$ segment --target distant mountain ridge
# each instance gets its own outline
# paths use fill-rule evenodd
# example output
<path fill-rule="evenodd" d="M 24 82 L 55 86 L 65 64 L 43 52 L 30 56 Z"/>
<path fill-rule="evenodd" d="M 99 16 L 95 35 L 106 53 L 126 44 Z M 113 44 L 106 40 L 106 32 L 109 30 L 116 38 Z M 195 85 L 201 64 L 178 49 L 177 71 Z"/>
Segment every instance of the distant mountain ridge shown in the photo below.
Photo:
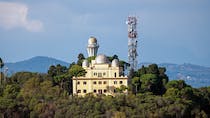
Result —
<path fill-rule="evenodd" d="M 172 79 L 182 79 L 186 81 L 186 83 L 187 83 L 193 86 L 193 87 L 210 86 L 210 68 L 208 67 L 199 66 L 199 65 L 188 64 L 184 63 L 186 64 L 176 65 L 162 65 L 167 68 L 167 73 L 171 80 Z"/>
<path fill-rule="evenodd" d="M 161 67 L 166 67 L 166 72 L 169 77 L 170 80 L 178 79 L 182 79 L 186 81 L 186 83 L 191 85 L 194 87 L 210 86 L 210 67 L 205 67 L 197 65 L 191 64 L 183 64 L 179 65 L 179 64 L 166 63 L 162 63 L 157 65 Z M 47 73 L 48 70 L 51 65 L 55 65 L 60 64 L 64 66 L 69 66 L 69 63 L 49 57 L 41 56 L 37 56 L 23 61 L 12 63 L 5 63 L 5 67 L 8 67 L 8 74 L 10 75 L 17 72 L 24 71 L 36 72 L 43 73 Z M 142 63 L 138 65 L 139 69 L 142 65 L 147 66 L 153 63 L 148 62 L 146 63 Z"/>
<path fill-rule="evenodd" d="M 5 65 L 8 69 L 8 74 L 11 74 L 22 71 L 37 72 L 42 73 L 46 73 L 50 66 L 53 65 L 62 64 L 60 65 L 67 66 L 68 68 L 69 64 L 69 63 L 59 60 L 49 57 L 41 56 L 37 56 L 23 61 L 12 63 L 5 63 Z"/>

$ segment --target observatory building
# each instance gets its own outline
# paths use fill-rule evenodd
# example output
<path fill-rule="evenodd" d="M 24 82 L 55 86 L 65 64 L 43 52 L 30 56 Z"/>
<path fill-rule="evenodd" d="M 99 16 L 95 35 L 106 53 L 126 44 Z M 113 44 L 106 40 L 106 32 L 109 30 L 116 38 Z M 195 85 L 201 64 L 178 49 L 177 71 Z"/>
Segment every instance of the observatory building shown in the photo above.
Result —
<path fill-rule="evenodd" d="M 122 86 L 127 87 L 128 76 L 123 76 L 123 71 L 121 67 L 119 65 L 119 60 L 117 59 L 112 60 L 112 62 L 110 62 L 108 58 L 103 54 L 101 54 L 97 55 L 97 51 L 99 46 L 97 43 L 97 42 L 96 38 L 92 37 L 90 37 L 90 39 L 88 41 L 88 45 L 87 49 L 88 53 L 88 57 L 95 56 L 96 56 L 95 60 L 91 60 L 91 62 L 85 59 L 82 64 L 82 66 L 86 71 L 87 72 L 85 76 L 79 77 L 73 77 L 73 94 L 76 95 L 83 96 L 88 93 L 99 94 L 111 95 L 115 95 L 116 91 L 116 89 L 121 87 Z"/>

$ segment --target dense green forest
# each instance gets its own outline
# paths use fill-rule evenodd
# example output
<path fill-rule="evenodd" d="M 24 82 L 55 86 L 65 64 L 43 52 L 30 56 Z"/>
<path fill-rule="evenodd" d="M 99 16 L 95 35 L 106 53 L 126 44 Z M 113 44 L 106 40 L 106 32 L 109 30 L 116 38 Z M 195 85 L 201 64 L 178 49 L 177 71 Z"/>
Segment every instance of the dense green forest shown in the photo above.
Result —
<path fill-rule="evenodd" d="M 182 80 L 177 80 L 169 81 L 168 76 L 165 74 L 166 70 L 164 67 L 159 67 L 155 64 L 152 64 L 147 67 L 142 66 L 141 68 L 136 71 L 131 71 L 131 77 L 130 84 L 128 88 L 128 94 L 122 94 L 120 90 L 118 92 L 115 96 L 106 96 L 102 95 L 94 96 L 93 94 L 89 94 L 84 97 L 72 96 L 72 82 L 71 78 L 74 76 L 80 76 L 85 74 L 84 70 L 81 66 L 81 62 L 85 57 L 81 54 L 79 54 L 77 63 L 73 63 L 68 67 L 57 65 L 51 65 L 47 74 L 24 72 L 19 72 L 14 74 L 10 77 L 5 77 L 1 71 L 0 99 L 0 117 L 5 118 L 23 118 L 27 117 L 36 118 L 54 118 L 73 118 L 77 117 L 80 118 L 87 117 L 91 118 L 96 117 L 118 118 L 133 117 L 144 117 L 148 118 L 155 117 L 175 117 L 179 118 L 192 117 L 203 117 L 205 118 L 210 117 L 210 87 L 193 88 Z M 118 57 L 115 55 L 108 58 L 111 60 Z M 1 69 L 4 65 L 2 60 L 0 60 Z M 121 65 L 127 64 L 125 61 L 120 61 Z"/>

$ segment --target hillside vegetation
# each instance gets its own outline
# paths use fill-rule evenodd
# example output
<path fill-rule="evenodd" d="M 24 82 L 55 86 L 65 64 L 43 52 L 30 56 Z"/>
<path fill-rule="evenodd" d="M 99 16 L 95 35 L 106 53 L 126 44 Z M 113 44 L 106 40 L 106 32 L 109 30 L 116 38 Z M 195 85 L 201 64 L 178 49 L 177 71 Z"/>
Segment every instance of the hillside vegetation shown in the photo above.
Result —
<path fill-rule="evenodd" d="M 79 76 L 85 73 L 84 69 L 80 66 L 82 58 L 79 58 L 77 63 L 73 63 L 68 67 L 58 65 L 50 67 L 47 74 L 43 74 L 28 72 L 19 72 L 15 74 L 1 82 L 0 91 L 0 117 L 13 118 L 21 118 L 25 117 L 40 118 L 64 118 L 62 117 L 70 118 L 83 118 L 87 117 L 91 118 L 96 117 L 112 118 L 141 117 L 146 117 L 150 118 L 155 117 L 176 117 L 180 118 L 191 117 L 201 117 L 205 118 L 210 117 L 210 87 L 197 88 L 193 88 L 185 83 L 183 80 L 175 80 L 169 81 L 168 77 L 165 73 L 166 69 L 162 67 L 158 67 L 156 64 L 152 64 L 147 67 L 141 67 L 138 71 L 134 71 L 131 73 L 132 79 L 128 89 L 129 93 L 125 95 L 119 90 L 116 96 L 108 96 L 100 95 L 96 96 L 89 94 L 84 97 L 72 96 L 72 82 L 71 78 L 74 76 Z M 4 78 L 2 73 L 0 78 Z"/>

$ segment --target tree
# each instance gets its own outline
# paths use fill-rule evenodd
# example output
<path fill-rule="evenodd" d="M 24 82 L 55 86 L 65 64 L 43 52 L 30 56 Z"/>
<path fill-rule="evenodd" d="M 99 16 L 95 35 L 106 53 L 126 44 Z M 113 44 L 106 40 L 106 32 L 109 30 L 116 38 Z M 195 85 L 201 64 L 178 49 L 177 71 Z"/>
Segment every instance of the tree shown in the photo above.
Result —
<path fill-rule="evenodd" d="M 152 64 L 148 66 L 148 72 L 146 73 L 151 74 L 159 74 L 159 72 L 157 64 Z"/>
<path fill-rule="evenodd" d="M 118 93 L 122 93 L 126 91 L 128 89 L 125 85 L 121 85 L 118 89 L 117 87 L 116 90 Z"/>
<path fill-rule="evenodd" d="M 159 67 L 158 71 L 159 69 L 159 77 L 162 78 L 162 82 L 165 87 L 166 85 L 167 84 L 169 80 L 167 75 L 165 74 L 166 70 L 166 68 L 164 67 Z"/>
<path fill-rule="evenodd" d="M 115 59 L 119 59 L 117 55 L 113 55 L 112 58 Z"/>
<path fill-rule="evenodd" d="M 68 71 L 67 67 L 63 66 L 59 64 L 55 66 L 53 65 L 49 68 L 48 73 L 48 77 L 49 75 L 52 79 L 52 83 L 53 81 L 54 86 L 57 85 L 63 90 L 69 91 L 68 92 L 70 95 L 72 92 L 72 79 L 71 81 L 72 76 L 68 73 Z M 69 65 L 71 66 L 69 67 L 71 67 L 75 64 L 73 63 Z"/>
<path fill-rule="evenodd" d="M 190 87 L 190 86 L 186 84 L 184 80 L 171 80 L 173 81 L 169 81 L 166 85 L 167 90 L 165 94 L 165 96 L 171 96 L 169 97 L 180 98 L 190 100 L 194 98 L 195 97 L 193 91 L 192 87 Z"/>
<path fill-rule="evenodd" d="M 69 68 L 67 69 L 69 69 L 74 65 L 76 65 L 75 61 L 74 63 L 73 61 L 69 66 Z"/>
<path fill-rule="evenodd" d="M 18 72 L 14 74 L 8 79 L 10 82 L 10 83 L 15 84 L 19 84 L 21 86 L 30 78 L 35 77 L 39 77 L 46 78 L 42 75 L 37 73 L 29 72 Z"/>
<path fill-rule="evenodd" d="M 148 69 L 144 67 L 144 65 L 138 70 L 139 76 L 140 76 L 144 74 L 146 74 L 146 69 Z"/>
<path fill-rule="evenodd" d="M 55 85 L 59 85 L 61 82 L 61 88 L 62 86 L 64 81 L 63 78 L 64 80 L 66 76 L 68 71 L 67 67 L 63 66 L 59 64 L 55 66 L 54 65 L 50 66 L 49 70 L 48 71 L 48 75 L 53 78 L 53 82 Z"/>
<path fill-rule="evenodd" d="M 0 57 L 0 66 L 1 70 L 0 75 L 0 85 L 2 82 L 2 68 L 4 67 L 4 63 L 2 59 Z"/>
<path fill-rule="evenodd" d="M 79 53 L 78 56 L 78 60 L 80 60 L 85 59 L 84 55 L 81 53 Z"/>
<path fill-rule="evenodd" d="M 110 62 L 112 62 L 112 60 L 117 59 L 119 59 L 117 55 L 116 54 L 112 56 L 109 56 L 107 57 Z"/>
<path fill-rule="evenodd" d="M 158 92 L 158 88 L 162 86 L 158 83 L 160 83 L 160 81 L 157 75 L 153 74 L 145 74 L 140 77 L 141 84 L 141 88 L 146 92 L 150 92 L 157 93 Z"/>
<path fill-rule="evenodd" d="M 3 96 L 8 99 L 16 99 L 17 96 L 20 90 L 20 88 L 17 84 L 13 84 L 11 85 L 6 85 L 5 90 L 4 88 Z"/>
<path fill-rule="evenodd" d="M 180 90 L 188 86 L 185 82 L 184 80 L 173 80 L 169 81 L 166 85 L 166 87 L 167 89 L 172 88 L 176 88 Z"/>
<path fill-rule="evenodd" d="M 79 53 L 77 59 L 78 57 L 77 65 L 78 65 L 82 66 L 82 62 L 85 58 L 83 54 L 81 53 Z"/>
<path fill-rule="evenodd" d="M 138 71 L 132 71 L 131 69 L 131 72 L 133 72 L 132 76 L 135 77 L 140 77 L 141 89 L 139 89 L 143 92 L 153 92 L 151 93 L 156 94 L 160 95 L 164 94 L 166 90 L 165 87 L 168 81 L 168 76 L 164 73 L 166 72 L 166 68 L 162 67 L 158 67 L 158 65 L 156 64 L 152 64 L 147 67 L 142 66 Z M 135 85 L 134 83 L 133 85 Z"/>
<path fill-rule="evenodd" d="M 69 73 L 70 75 L 75 77 L 84 76 L 86 73 L 85 68 L 84 70 L 81 66 L 77 65 L 73 65 L 69 70 Z"/>
<path fill-rule="evenodd" d="M 68 91 L 69 94 L 73 93 L 72 92 L 72 78 L 71 80 L 72 76 L 70 74 L 66 73 L 61 75 L 55 76 L 53 79 L 53 81 L 57 86 L 58 84 L 60 88 L 64 90 Z"/>
<path fill-rule="evenodd" d="M 68 70 L 67 67 L 63 66 L 59 64 L 55 66 L 54 65 L 50 66 L 49 70 L 48 71 L 48 75 L 51 77 L 53 77 L 65 74 L 65 72 L 66 74 Z"/>
<path fill-rule="evenodd" d="M 134 77 L 132 80 L 132 84 L 135 85 L 135 93 L 139 92 L 138 91 L 138 87 L 139 88 L 141 84 L 140 79 L 139 77 Z"/>
<path fill-rule="evenodd" d="M 67 67 L 63 66 L 59 64 L 56 66 L 57 74 L 57 75 L 61 75 L 67 73 L 68 70 Z"/>
<path fill-rule="evenodd" d="M 51 65 L 48 71 L 48 75 L 51 77 L 53 77 L 57 75 L 57 72 L 55 71 L 57 71 L 55 66 L 53 65 Z"/>

